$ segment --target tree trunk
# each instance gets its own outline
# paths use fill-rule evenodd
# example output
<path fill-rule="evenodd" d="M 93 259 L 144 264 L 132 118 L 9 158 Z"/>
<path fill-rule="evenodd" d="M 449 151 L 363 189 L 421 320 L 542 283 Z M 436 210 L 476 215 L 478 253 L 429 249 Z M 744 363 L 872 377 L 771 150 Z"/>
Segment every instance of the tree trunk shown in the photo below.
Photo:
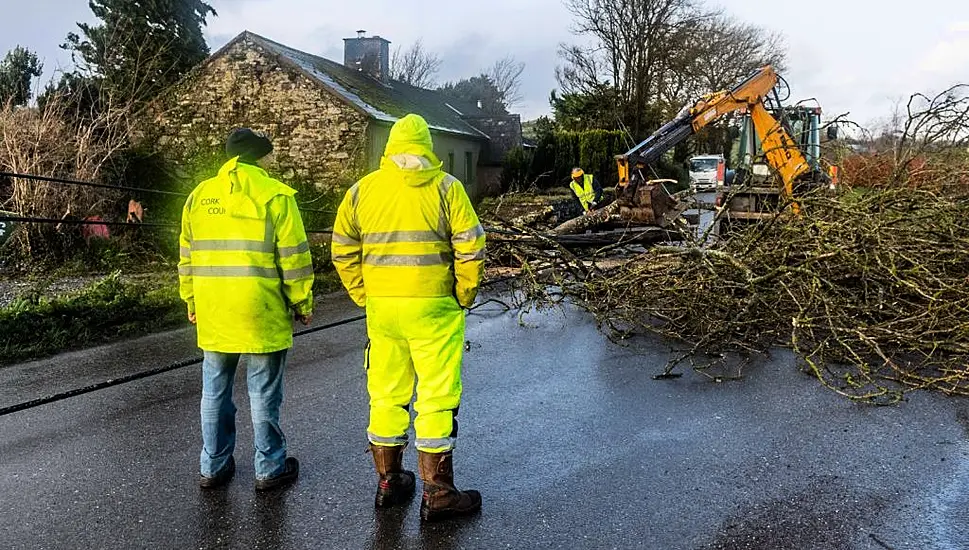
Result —
<path fill-rule="evenodd" d="M 551 231 L 555 234 L 562 235 L 579 233 L 603 224 L 609 221 L 612 216 L 618 214 L 619 210 L 618 202 L 614 202 L 602 208 L 567 221 L 561 224 Z"/>

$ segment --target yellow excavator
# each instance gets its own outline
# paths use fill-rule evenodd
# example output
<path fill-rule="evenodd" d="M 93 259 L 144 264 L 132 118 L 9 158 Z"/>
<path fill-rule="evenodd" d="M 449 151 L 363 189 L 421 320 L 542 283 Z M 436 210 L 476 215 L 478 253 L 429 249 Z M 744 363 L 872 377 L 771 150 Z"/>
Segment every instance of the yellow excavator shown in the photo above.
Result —
<path fill-rule="evenodd" d="M 786 114 L 793 111 L 781 107 L 777 89 L 780 78 L 769 64 L 758 69 L 732 89 L 708 94 L 686 107 L 673 119 L 626 153 L 617 157 L 619 180 L 616 193 L 620 217 L 627 221 L 665 227 L 677 219 L 688 206 L 669 195 L 662 180 L 650 180 L 644 174 L 650 166 L 676 145 L 727 114 L 739 111 L 745 113 L 744 124 L 753 128 L 757 140 L 751 140 L 781 181 L 780 189 L 761 189 L 759 193 L 773 192 L 776 200 L 754 201 L 744 208 L 759 209 L 768 204 L 778 204 L 777 196 L 790 197 L 801 184 L 828 184 L 829 177 L 820 167 L 820 109 L 798 108 L 798 112 L 807 117 L 807 125 L 795 141 Z M 744 176 L 753 172 L 747 167 L 735 172 Z M 742 176 L 733 182 L 734 186 L 744 185 Z M 768 102 L 781 119 L 776 118 L 768 108 Z M 796 202 L 792 208 L 797 212 Z"/>

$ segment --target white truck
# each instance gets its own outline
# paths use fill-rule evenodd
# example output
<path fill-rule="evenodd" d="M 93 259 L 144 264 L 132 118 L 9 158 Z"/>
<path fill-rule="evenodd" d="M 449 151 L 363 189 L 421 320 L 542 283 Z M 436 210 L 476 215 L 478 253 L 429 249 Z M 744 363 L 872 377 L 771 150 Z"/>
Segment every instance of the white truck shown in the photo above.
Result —
<path fill-rule="evenodd" d="M 723 155 L 701 155 L 692 157 L 689 161 L 689 175 L 691 187 L 694 192 L 700 192 L 715 191 L 721 189 L 724 185 L 726 172 L 725 161 Z"/>

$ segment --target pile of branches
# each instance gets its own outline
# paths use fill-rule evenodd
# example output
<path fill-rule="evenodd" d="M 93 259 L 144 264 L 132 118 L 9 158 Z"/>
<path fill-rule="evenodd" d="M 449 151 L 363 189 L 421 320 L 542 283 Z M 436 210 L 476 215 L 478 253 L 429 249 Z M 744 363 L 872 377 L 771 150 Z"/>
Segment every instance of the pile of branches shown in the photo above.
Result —
<path fill-rule="evenodd" d="M 618 338 L 647 330 L 686 344 L 689 351 L 669 362 L 667 374 L 688 358 L 701 373 L 717 362 L 698 367 L 697 359 L 768 353 L 773 346 L 790 346 L 808 371 L 829 388 L 849 398 L 880 404 L 896 402 L 912 389 L 930 389 L 956 395 L 969 395 L 969 200 L 960 194 L 937 194 L 926 190 L 901 188 L 885 190 L 855 190 L 841 196 L 805 197 L 799 216 L 783 216 L 733 232 L 730 238 L 648 248 L 629 258 L 609 259 L 616 249 L 576 252 L 553 246 L 524 248 L 506 244 L 498 257 L 522 268 L 521 293 L 531 304 L 547 305 L 567 299 L 594 313 L 602 328 Z"/>

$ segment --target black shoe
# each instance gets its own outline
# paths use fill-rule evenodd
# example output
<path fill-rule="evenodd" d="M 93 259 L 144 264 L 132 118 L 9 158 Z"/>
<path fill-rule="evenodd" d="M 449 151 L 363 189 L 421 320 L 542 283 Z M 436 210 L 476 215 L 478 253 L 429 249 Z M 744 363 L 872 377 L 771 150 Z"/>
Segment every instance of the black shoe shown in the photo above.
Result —
<path fill-rule="evenodd" d="M 255 482 L 255 490 L 260 491 L 269 490 L 279 488 L 290 484 L 298 478 L 299 470 L 299 463 L 297 459 L 293 457 L 288 457 L 284 463 L 284 468 L 283 472 L 276 476 L 265 479 L 257 479 Z"/>
<path fill-rule="evenodd" d="M 379 481 L 375 499 L 375 506 L 378 508 L 387 508 L 401 504 L 404 504 L 411 500 L 415 491 L 415 473 L 406 470 L 398 473 L 391 473 L 381 477 Z"/>
<path fill-rule="evenodd" d="M 231 455 L 225 466 L 212 477 L 207 477 L 200 474 L 199 481 L 199 486 L 206 489 L 217 488 L 226 484 L 233 478 L 235 471 L 235 463 L 234 458 Z"/>

